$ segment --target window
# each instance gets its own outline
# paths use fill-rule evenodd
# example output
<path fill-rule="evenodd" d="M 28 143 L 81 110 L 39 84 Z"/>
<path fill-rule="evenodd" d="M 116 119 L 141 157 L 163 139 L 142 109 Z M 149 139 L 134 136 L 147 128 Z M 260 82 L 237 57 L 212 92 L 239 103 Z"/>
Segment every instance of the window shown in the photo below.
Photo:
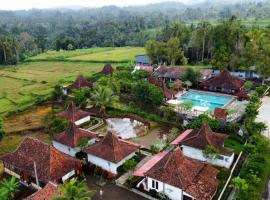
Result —
<path fill-rule="evenodd" d="M 227 163 L 229 159 L 227 158 L 225 158 L 225 160 Z"/>
<path fill-rule="evenodd" d="M 158 181 L 152 180 L 152 188 L 156 189 L 157 191 L 158 189 Z"/>
<path fill-rule="evenodd" d="M 220 155 L 217 155 L 217 159 L 222 160 L 224 160 L 224 157 Z"/>

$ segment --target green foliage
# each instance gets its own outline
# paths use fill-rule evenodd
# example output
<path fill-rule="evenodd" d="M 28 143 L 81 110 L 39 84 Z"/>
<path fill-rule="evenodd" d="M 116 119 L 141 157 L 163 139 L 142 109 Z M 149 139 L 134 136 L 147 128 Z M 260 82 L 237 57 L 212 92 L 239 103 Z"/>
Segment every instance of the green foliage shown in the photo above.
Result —
<path fill-rule="evenodd" d="M 133 80 L 137 81 L 140 80 L 147 78 L 150 76 L 150 73 L 146 71 L 142 70 L 139 70 L 135 71 L 133 74 L 132 72 L 132 76 Z"/>
<path fill-rule="evenodd" d="M 87 100 L 90 96 L 90 89 L 88 88 L 82 88 L 78 90 L 73 90 L 72 92 L 72 96 L 74 96 L 74 102 L 76 105 L 77 106 L 81 107 L 85 107 L 87 103 Z"/>
<path fill-rule="evenodd" d="M 182 77 L 182 79 L 184 82 L 189 81 L 193 84 L 191 85 L 196 85 L 197 85 L 202 75 L 199 71 L 196 71 L 191 68 L 187 68 L 184 73 Z M 190 87 L 191 86 L 190 83 L 188 86 Z"/>
<path fill-rule="evenodd" d="M 206 149 L 202 151 L 204 152 L 203 153 L 204 157 L 211 159 L 216 159 L 219 152 L 219 150 L 213 146 L 212 145 L 208 145 Z"/>
<path fill-rule="evenodd" d="M 199 115 L 197 119 L 192 122 L 190 122 L 187 126 L 187 128 L 193 129 L 197 128 L 201 128 L 204 123 L 208 123 L 211 128 L 215 131 L 215 130 L 217 131 L 221 129 L 221 125 L 220 121 L 213 119 L 209 116 L 206 114 L 203 114 Z"/>
<path fill-rule="evenodd" d="M 262 96 L 265 92 L 267 88 L 267 86 L 263 85 L 260 86 L 256 88 L 256 93 L 257 91 L 258 96 Z"/>
<path fill-rule="evenodd" d="M 86 138 L 81 138 L 78 145 L 82 151 L 84 149 L 88 146 L 88 141 L 90 141 Z"/>
<path fill-rule="evenodd" d="M 118 97 L 114 95 L 111 89 L 98 86 L 94 89 L 91 99 L 93 102 L 95 106 L 100 108 L 100 113 L 105 113 L 107 107 L 114 105 L 118 100 Z"/>
<path fill-rule="evenodd" d="M 64 119 L 57 117 L 53 111 L 50 111 L 46 117 L 45 116 L 44 123 L 46 132 L 52 135 L 60 133 L 65 130 L 66 126 L 67 126 L 68 122 Z"/>
<path fill-rule="evenodd" d="M 51 97 L 53 101 L 62 100 L 64 96 L 63 92 L 63 88 L 59 85 L 56 85 L 54 88 L 54 89 L 51 94 Z"/>
<path fill-rule="evenodd" d="M 123 166 L 126 171 L 130 170 L 134 170 L 137 164 L 136 160 L 134 159 L 128 159 L 130 160 L 126 160 L 124 164 L 124 166 Z"/>
<path fill-rule="evenodd" d="M 3 200 L 9 200 L 14 199 L 15 195 L 19 190 L 19 187 L 20 185 L 16 178 L 12 176 L 10 179 L 5 179 L 0 182 L 0 199 Z"/>
<path fill-rule="evenodd" d="M 66 182 L 62 185 L 60 187 L 59 192 L 60 190 L 60 195 L 52 198 L 54 200 L 91 200 L 95 192 L 96 191 L 91 191 L 89 190 L 87 185 L 83 182 L 78 181 L 78 180 L 74 178 L 69 181 Z"/>
<path fill-rule="evenodd" d="M 176 64 L 177 63 L 183 64 L 183 65 L 187 64 L 187 60 L 181 47 L 180 41 L 177 37 L 173 37 L 169 39 L 166 45 L 166 53 L 169 61 L 172 66 Z"/>
<path fill-rule="evenodd" d="M 254 87 L 254 83 L 251 81 L 246 81 L 244 85 L 244 88 L 249 91 L 253 89 Z"/>
<path fill-rule="evenodd" d="M 5 135 L 5 132 L 3 126 L 3 121 L 1 117 L 0 118 L 0 142 L 2 140 Z"/>
<path fill-rule="evenodd" d="M 142 80 L 141 79 L 133 88 L 133 93 L 136 100 L 136 101 L 145 106 L 156 107 L 161 105 L 163 101 L 163 92 L 158 87 L 154 86 L 146 81 Z"/>

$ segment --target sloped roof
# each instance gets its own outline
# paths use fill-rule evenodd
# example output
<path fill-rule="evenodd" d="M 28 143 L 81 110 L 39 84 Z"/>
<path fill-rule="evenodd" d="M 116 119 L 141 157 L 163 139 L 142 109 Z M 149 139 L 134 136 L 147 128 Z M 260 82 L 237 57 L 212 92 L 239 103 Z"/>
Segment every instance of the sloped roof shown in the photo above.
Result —
<path fill-rule="evenodd" d="M 181 77 L 184 73 L 186 69 L 183 67 L 166 67 L 162 66 L 158 68 L 154 71 L 153 76 L 160 78 L 168 78 L 177 79 L 181 78 Z"/>
<path fill-rule="evenodd" d="M 158 79 L 158 78 L 151 76 L 152 77 L 148 77 L 147 79 L 149 83 L 154 85 L 158 87 L 162 90 L 163 93 L 166 98 L 172 98 L 174 96 L 174 92 L 167 87 L 165 83 L 161 80 Z"/>
<path fill-rule="evenodd" d="M 92 145 L 84 150 L 87 154 L 93 155 L 95 156 L 114 163 L 117 163 L 126 157 L 140 148 L 140 145 L 123 140 L 118 138 L 117 136 L 110 132 L 108 132 L 106 136 L 99 142 Z"/>
<path fill-rule="evenodd" d="M 105 75 L 112 75 L 113 73 L 113 68 L 111 64 L 108 64 L 104 65 L 104 66 L 101 72 L 101 73 Z"/>
<path fill-rule="evenodd" d="M 53 197 L 59 195 L 59 193 L 57 189 L 58 186 L 56 184 L 49 182 L 49 183 L 45 185 L 45 187 L 24 199 L 27 200 L 51 200 L 52 198 Z"/>
<path fill-rule="evenodd" d="M 5 166 L 12 166 L 11 170 L 18 174 L 23 172 L 30 176 L 35 177 L 34 168 L 34 162 L 36 163 L 37 175 L 39 180 L 47 184 L 50 181 L 54 182 L 58 182 L 62 177 L 71 171 L 79 168 L 82 166 L 83 162 L 79 160 L 65 154 L 59 151 L 53 147 L 37 139 L 30 137 L 26 137 L 16 150 L 13 152 L 3 156 L 0 159 L 4 162 Z"/>
<path fill-rule="evenodd" d="M 80 89 L 84 87 L 89 87 L 89 88 L 93 87 L 93 83 L 90 82 L 86 80 L 84 76 L 83 75 L 79 75 L 75 81 L 75 82 L 68 86 L 67 88 L 71 90 L 76 89 Z"/>
<path fill-rule="evenodd" d="M 207 87 L 211 86 L 224 88 L 228 88 L 238 90 L 244 85 L 245 81 L 235 76 L 231 75 L 231 73 L 227 70 L 223 70 L 221 73 L 214 77 L 210 78 L 209 79 L 205 81 L 200 84 L 202 86 L 207 86 Z"/>
<path fill-rule="evenodd" d="M 220 108 L 215 108 L 214 112 L 214 116 L 216 119 L 225 120 L 227 119 L 228 113 L 226 109 Z"/>
<path fill-rule="evenodd" d="M 75 124 L 73 122 L 69 122 L 69 123 L 65 131 L 61 133 L 54 136 L 54 141 L 56 141 L 60 143 L 73 148 L 78 146 L 81 139 L 85 138 L 88 139 L 92 139 L 97 137 L 95 133 L 93 132 L 87 131 L 83 129 L 77 128 Z"/>
<path fill-rule="evenodd" d="M 240 98 L 242 98 L 248 100 L 250 99 L 250 96 L 249 96 L 247 91 L 243 88 L 242 88 L 234 95 Z"/>
<path fill-rule="evenodd" d="M 231 155 L 233 152 L 232 150 L 224 147 L 224 142 L 228 137 L 228 135 L 213 132 L 207 123 L 206 123 L 200 128 L 202 129 L 195 129 L 188 134 L 178 143 L 182 145 L 188 146 L 199 149 L 204 150 L 209 146 L 207 145 L 211 145 L 218 149 L 219 149 L 220 153 Z M 180 134 L 179 138 L 181 136 Z"/>
<path fill-rule="evenodd" d="M 72 122 L 75 122 L 79 120 L 88 116 L 89 116 L 89 113 L 79 109 L 79 107 L 78 109 L 73 101 L 71 101 L 68 106 L 66 110 L 57 114 L 57 116 L 62 117 Z"/>
<path fill-rule="evenodd" d="M 209 165 L 202 163 L 198 161 L 192 160 L 184 156 L 179 148 L 175 148 L 175 149 L 168 153 L 145 174 L 147 176 L 157 180 L 182 189 L 186 192 L 194 197 L 199 200 L 209 200 L 215 194 L 219 181 L 215 178 L 219 171 L 213 167 Z"/>

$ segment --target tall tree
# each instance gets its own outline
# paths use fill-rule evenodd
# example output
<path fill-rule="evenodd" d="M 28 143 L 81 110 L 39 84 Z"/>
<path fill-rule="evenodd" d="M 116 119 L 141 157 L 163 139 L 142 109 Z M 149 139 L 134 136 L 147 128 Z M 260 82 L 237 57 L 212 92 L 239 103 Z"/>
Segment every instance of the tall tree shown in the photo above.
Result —
<path fill-rule="evenodd" d="M 187 60 L 182 49 L 180 45 L 180 40 L 178 38 L 174 37 L 173 37 L 169 39 L 166 46 L 166 51 L 169 61 L 172 66 L 176 64 L 177 61 L 184 65 L 187 64 Z"/>

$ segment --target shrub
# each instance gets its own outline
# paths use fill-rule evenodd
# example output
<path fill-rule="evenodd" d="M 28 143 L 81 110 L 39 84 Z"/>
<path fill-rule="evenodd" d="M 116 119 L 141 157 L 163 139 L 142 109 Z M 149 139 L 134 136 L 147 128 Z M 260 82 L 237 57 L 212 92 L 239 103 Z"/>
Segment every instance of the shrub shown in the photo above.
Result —
<path fill-rule="evenodd" d="M 128 159 L 130 160 L 126 160 L 123 166 L 126 171 L 135 169 L 135 168 L 137 164 L 136 160 L 134 159 Z"/>
<path fill-rule="evenodd" d="M 258 94 L 260 96 L 262 96 L 266 90 L 267 88 L 267 86 L 263 85 L 262 85 L 256 88 L 257 95 Z"/>
<path fill-rule="evenodd" d="M 45 130 L 51 135 L 53 135 L 61 132 L 64 131 L 68 123 L 66 120 L 55 116 L 55 114 L 52 110 L 51 113 L 50 111 L 46 117 L 45 116 L 44 122 L 45 126 Z"/>

